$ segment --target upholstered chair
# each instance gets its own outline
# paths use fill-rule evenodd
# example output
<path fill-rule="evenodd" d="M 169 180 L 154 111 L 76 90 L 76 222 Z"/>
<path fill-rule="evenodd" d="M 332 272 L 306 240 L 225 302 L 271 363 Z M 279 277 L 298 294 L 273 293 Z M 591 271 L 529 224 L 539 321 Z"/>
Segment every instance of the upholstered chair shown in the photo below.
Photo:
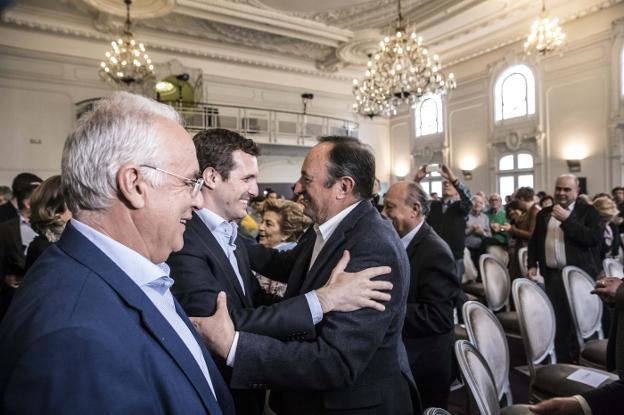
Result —
<path fill-rule="evenodd" d="M 527 278 L 528 276 L 528 249 L 527 247 L 523 247 L 518 250 L 518 258 L 520 270 L 521 272 L 521 276 Z"/>
<path fill-rule="evenodd" d="M 496 245 L 490 245 L 487 249 L 487 253 L 494 256 L 500 263 L 504 265 L 504 267 L 507 267 L 509 263 L 509 254 L 506 249 L 500 246 Z"/>
<path fill-rule="evenodd" d="M 479 263 L 487 306 L 495 313 L 505 331 L 509 336 L 519 338 L 520 332 L 517 313 L 509 310 L 509 300 L 511 288 L 511 280 L 506 267 L 493 254 L 483 254 L 480 258 Z"/>
<path fill-rule="evenodd" d="M 603 312 L 602 300 L 596 295 L 590 294 L 596 282 L 583 270 L 574 266 L 568 266 L 563 269 L 562 273 L 565 290 L 570 308 L 578 342 L 581 350 L 580 359 L 580 365 L 588 366 L 606 370 L 607 350 L 608 340 L 604 339 L 601 321 Z M 597 339 L 591 339 L 594 335 Z"/>
<path fill-rule="evenodd" d="M 478 349 L 488 364 L 491 370 L 498 395 L 497 396 L 499 402 L 505 398 L 505 403 L 507 407 L 513 403 L 509 379 L 510 361 L 508 343 L 503 329 L 499 321 L 490 309 L 479 303 L 474 301 L 469 301 L 464 304 L 462 308 L 469 341 Z"/>
<path fill-rule="evenodd" d="M 566 378 L 578 369 L 583 369 L 595 372 L 608 377 L 599 386 L 607 384 L 617 380 L 617 376 L 608 372 L 592 368 L 568 364 L 557 364 L 554 349 L 554 339 L 556 326 L 554 312 L 552 305 L 542 288 L 532 281 L 525 278 L 515 279 L 512 286 L 513 297 L 519 316 L 519 321 L 530 374 L 530 399 L 535 402 L 555 397 L 564 397 L 582 393 L 594 389 L 588 385 L 568 379 Z M 550 364 L 540 365 L 543 361 L 550 361 Z"/>
<path fill-rule="evenodd" d="M 470 396 L 480 415 L 519 415 L 530 414 L 528 406 L 524 405 L 513 405 L 501 409 L 499 405 L 498 396 L 492 373 L 486 361 L 474 345 L 468 341 L 464 340 L 460 340 L 455 343 L 455 353 L 464 382 L 469 392 Z"/>
<path fill-rule="evenodd" d="M 605 258 L 603 261 L 603 269 L 606 276 L 624 278 L 624 268 L 623 264 L 619 261 L 615 259 L 609 258 Z"/>
<path fill-rule="evenodd" d="M 449 412 L 443 409 L 439 408 L 427 408 L 423 413 L 423 415 L 451 415 Z"/>

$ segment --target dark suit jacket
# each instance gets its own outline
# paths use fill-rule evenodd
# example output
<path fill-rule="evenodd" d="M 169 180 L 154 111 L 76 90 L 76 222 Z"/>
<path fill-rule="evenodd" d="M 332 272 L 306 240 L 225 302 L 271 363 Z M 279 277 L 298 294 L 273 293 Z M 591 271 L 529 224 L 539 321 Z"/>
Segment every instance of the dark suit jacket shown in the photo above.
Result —
<path fill-rule="evenodd" d="M 2 205 L 0 205 L 0 223 L 4 222 L 8 220 L 19 216 L 18 210 L 14 207 L 12 203 L 10 201 Z"/>
<path fill-rule="evenodd" d="M 608 357 L 608 366 L 611 370 L 615 365 L 620 379 L 617 381 L 597 389 L 582 394 L 587 401 L 592 410 L 592 415 L 608 415 L 616 413 L 624 407 L 624 284 L 621 284 L 616 293 L 614 318 L 612 322 L 612 327 L 611 334 L 609 338 Z"/>
<path fill-rule="evenodd" d="M 462 182 L 456 188 L 458 192 L 460 199 L 454 202 L 453 201 L 444 212 L 442 201 L 435 200 L 430 203 L 430 210 L 427 216 L 427 222 L 435 231 L 449 246 L 455 259 L 460 259 L 464 257 L 466 218 L 469 212 L 472 207 L 471 194 L 469 190 Z"/>
<path fill-rule="evenodd" d="M 23 276 L 25 272 L 25 253 L 24 255 L 25 246 L 22 245 L 20 229 L 20 218 L 16 217 L 0 224 L 0 277 L 13 274 L 19 276 Z"/>
<path fill-rule="evenodd" d="M 60 241 L 43 254 L 24 279 L 0 328 L 0 413 L 41 414 L 45 413 L 70 414 L 234 414 L 233 404 L 228 390 L 210 356 L 196 335 L 206 361 L 219 403 L 215 401 L 209 386 L 191 353 L 167 321 L 143 292 L 117 265 L 72 226 L 70 221 Z M 185 314 L 176 302 L 176 310 L 194 334 L 195 332 Z"/>
<path fill-rule="evenodd" d="M 407 303 L 407 309 L 403 333 L 409 357 L 430 351 L 432 348 L 449 346 L 452 350 L 452 336 L 449 343 L 447 334 L 451 333 L 454 327 L 453 312 L 455 301 L 460 292 L 459 283 L 456 276 L 455 266 L 452 254 L 448 246 L 435 232 L 425 221 L 421 227 L 407 247 L 407 252 L 410 263 L 410 274 L 411 278 Z"/>
<path fill-rule="evenodd" d="M 27 250 L 25 262 L 25 270 L 27 271 L 34 263 L 52 243 L 47 240 L 44 236 L 37 235 L 30 244 Z"/>
<path fill-rule="evenodd" d="M 182 250 L 171 255 L 167 262 L 171 268 L 171 274 L 175 281 L 171 290 L 189 316 L 209 316 L 215 313 L 217 293 L 224 291 L 227 296 L 227 305 L 236 329 L 262 334 L 285 340 L 297 338 L 313 339 L 315 332 L 308 304 L 304 296 L 298 296 L 273 305 L 268 305 L 270 297 L 263 292 L 256 278 L 252 275 L 245 245 L 238 240 L 235 253 L 240 274 L 245 286 L 245 294 L 241 288 L 239 281 L 226 255 L 216 239 L 197 214 L 193 213 L 193 219 L 187 223 L 184 235 L 184 246 Z M 233 391 L 238 414 L 250 415 L 262 413 L 264 402 L 264 392 L 252 391 Z M 224 359 L 216 359 L 220 370 L 228 382 L 231 376 L 231 369 L 226 366 Z"/>
<path fill-rule="evenodd" d="M 566 265 L 578 266 L 595 279 L 602 268 L 602 264 L 598 263 L 599 251 L 603 242 L 603 235 L 604 229 L 599 215 L 595 208 L 578 198 L 570 216 L 560 224 L 564 237 L 566 260 Z M 548 224 L 552 214 L 552 206 L 540 211 L 537 216 L 535 229 L 528 246 L 528 268 L 535 267 L 538 261 L 541 275 L 546 275 L 545 242 Z"/>
<path fill-rule="evenodd" d="M 371 203 L 362 200 L 343 220 L 323 247 L 312 267 L 308 270 L 316 234 L 311 226 L 293 250 L 282 252 L 266 249 L 258 245 L 248 247 L 252 266 L 263 275 L 289 278 L 285 297 L 289 298 L 323 286 L 345 250 L 349 250 L 352 258 L 346 270 L 352 272 L 373 266 L 390 265 L 391 273 L 378 278 L 393 282 L 392 297 L 383 312 L 367 309 L 347 313 L 335 312 L 326 314 L 324 320 L 317 325 L 318 336 L 314 342 L 293 341 L 283 342 L 267 337 L 244 332 L 240 334 L 231 385 L 244 388 L 271 388 L 271 406 L 278 414 L 325 414 L 339 411 L 343 414 L 412 414 L 410 395 L 411 376 L 404 347 L 401 338 L 409 278 L 409 266 L 406 253 L 389 221 L 383 219 Z"/>
<path fill-rule="evenodd" d="M 15 290 L 4 283 L 4 275 L 15 275 L 19 277 L 23 276 L 25 272 L 25 258 L 24 251 L 25 247 L 22 245 L 20 229 L 20 218 L 18 216 L 1 223 L 0 224 L 0 320 L 1 322 L 12 300 Z"/>

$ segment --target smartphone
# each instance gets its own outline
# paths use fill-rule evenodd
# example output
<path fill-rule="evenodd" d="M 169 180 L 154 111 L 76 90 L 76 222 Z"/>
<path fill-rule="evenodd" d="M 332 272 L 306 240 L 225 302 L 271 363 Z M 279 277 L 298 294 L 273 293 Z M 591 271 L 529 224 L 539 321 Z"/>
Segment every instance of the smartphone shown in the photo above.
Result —
<path fill-rule="evenodd" d="M 425 169 L 425 170 L 427 174 L 434 173 L 439 173 L 440 171 L 440 165 L 438 164 L 428 164 Z"/>

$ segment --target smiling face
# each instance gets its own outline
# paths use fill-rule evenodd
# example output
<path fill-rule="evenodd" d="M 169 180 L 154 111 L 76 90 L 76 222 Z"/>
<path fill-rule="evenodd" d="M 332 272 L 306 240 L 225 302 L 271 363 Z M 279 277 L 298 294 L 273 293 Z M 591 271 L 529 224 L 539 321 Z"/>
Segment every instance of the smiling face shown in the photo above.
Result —
<path fill-rule="evenodd" d="M 235 220 L 242 219 L 247 213 L 246 209 L 250 200 L 258 194 L 257 178 L 258 174 L 258 167 L 256 157 L 241 150 L 235 150 L 232 154 L 232 158 L 234 166 L 230 172 L 227 180 L 224 180 L 222 176 L 214 169 L 206 169 L 204 176 L 211 190 L 206 196 L 205 207 L 227 220 Z"/>
<path fill-rule="evenodd" d="M 157 187 L 146 186 L 146 197 L 144 209 L 138 209 L 137 226 L 152 263 L 160 263 L 167 259 L 171 252 L 179 251 L 183 246 L 183 235 L 186 223 L 192 216 L 192 210 L 201 207 L 202 203 L 201 193 L 196 197 L 192 198 L 192 186 L 183 180 L 160 172 L 161 176 L 161 185 Z M 199 172 L 199 167 L 195 153 L 195 149 L 190 137 L 184 129 L 173 121 L 162 119 L 158 121 L 161 151 L 166 154 L 162 159 L 162 164 L 158 167 L 188 178 L 196 178 Z"/>
<path fill-rule="evenodd" d="M 258 240 L 261 245 L 268 247 L 274 247 L 287 239 L 287 235 L 283 234 L 281 228 L 281 218 L 278 213 L 270 210 L 263 212 L 262 221 L 259 227 Z"/>
<path fill-rule="evenodd" d="M 383 214 L 391 220 L 394 228 L 401 238 L 409 233 L 419 222 L 420 217 L 418 208 L 406 204 L 408 189 L 405 182 L 400 182 L 391 186 L 384 196 L 384 205 Z"/>
<path fill-rule="evenodd" d="M 337 182 L 328 188 L 326 185 L 328 178 L 328 172 L 327 165 L 329 152 L 332 146 L 332 143 L 321 143 L 312 148 L 309 152 L 304 161 L 301 172 L 301 176 L 295 185 L 294 192 L 303 196 L 304 213 L 311 218 L 316 223 L 320 225 L 335 215 L 339 210 L 336 209 L 336 202 L 339 183 Z"/>

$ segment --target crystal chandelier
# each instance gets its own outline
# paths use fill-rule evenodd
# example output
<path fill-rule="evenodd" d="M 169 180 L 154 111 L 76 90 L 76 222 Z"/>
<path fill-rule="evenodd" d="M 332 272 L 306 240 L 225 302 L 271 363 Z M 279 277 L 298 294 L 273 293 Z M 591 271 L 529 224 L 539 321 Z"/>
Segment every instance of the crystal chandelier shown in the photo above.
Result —
<path fill-rule="evenodd" d="M 527 54 L 537 53 L 536 54 L 544 55 L 557 49 L 561 46 L 564 41 L 566 36 L 558 24 L 558 19 L 556 18 L 550 19 L 546 11 L 545 4 L 545 0 L 542 0 L 542 10 L 539 17 L 532 23 L 531 32 L 528 36 L 526 41 L 524 44 L 524 49 Z"/>
<path fill-rule="evenodd" d="M 105 80 L 111 82 L 115 85 L 125 87 L 129 89 L 153 79 L 154 75 L 152 62 L 147 53 L 143 43 L 135 41 L 131 29 L 130 8 L 132 0 L 124 0 L 126 7 L 126 19 L 122 36 L 116 40 L 111 41 L 112 49 L 106 52 L 106 60 L 102 61 L 100 65 L 100 77 Z"/>
<path fill-rule="evenodd" d="M 364 79 L 360 81 L 353 79 L 353 92 L 355 99 L 353 106 L 353 112 L 371 117 L 381 114 L 388 117 L 396 115 L 398 106 L 403 103 L 416 103 L 421 96 L 428 94 L 444 94 L 457 86 L 453 73 L 446 76 L 440 71 L 441 66 L 437 55 L 430 56 L 428 49 L 422 43 L 422 39 L 413 32 L 409 35 L 404 26 L 401 11 L 401 4 L 398 0 L 398 18 L 395 33 L 390 36 L 386 36 L 379 44 L 379 49 L 374 55 L 370 55 Z"/>

